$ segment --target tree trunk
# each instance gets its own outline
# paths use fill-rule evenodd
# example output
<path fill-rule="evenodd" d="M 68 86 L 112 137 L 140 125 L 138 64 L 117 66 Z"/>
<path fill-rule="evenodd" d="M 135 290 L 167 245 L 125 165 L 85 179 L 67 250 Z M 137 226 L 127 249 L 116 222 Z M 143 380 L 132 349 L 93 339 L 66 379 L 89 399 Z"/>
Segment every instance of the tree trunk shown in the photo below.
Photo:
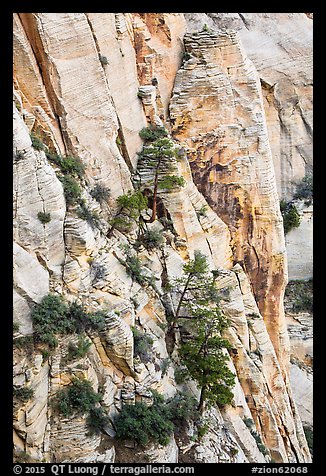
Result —
<path fill-rule="evenodd" d="M 205 397 L 206 385 L 204 385 L 201 389 L 200 399 L 199 404 L 197 409 L 201 415 L 204 413 L 205 407 Z"/>

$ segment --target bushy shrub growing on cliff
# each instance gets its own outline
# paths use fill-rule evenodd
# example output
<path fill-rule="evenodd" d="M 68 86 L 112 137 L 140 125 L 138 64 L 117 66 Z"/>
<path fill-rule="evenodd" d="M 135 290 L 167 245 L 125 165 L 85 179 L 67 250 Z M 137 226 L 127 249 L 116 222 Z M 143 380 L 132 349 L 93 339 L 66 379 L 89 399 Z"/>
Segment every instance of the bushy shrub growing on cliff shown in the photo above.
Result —
<path fill-rule="evenodd" d="M 82 202 L 80 202 L 80 204 L 77 210 L 76 211 L 78 217 L 83 220 L 87 221 L 87 222 L 93 229 L 99 226 L 100 222 L 100 218 L 98 214 L 97 213 L 92 211 Z"/>
<path fill-rule="evenodd" d="M 312 202 L 313 196 L 313 177 L 311 173 L 309 173 L 297 184 L 297 188 L 295 193 L 294 195 L 294 199 L 298 199 L 305 200 L 305 201 L 308 206 Z"/>
<path fill-rule="evenodd" d="M 87 353 L 91 345 L 91 341 L 84 336 L 80 335 L 82 336 L 79 336 L 77 344 L 70 342 L 68 346 L 68 360 L 72 360 L 77 359 L 84 357 Z"/>
<path fill-rule="evenodd" d="M 39 136 L 38 137 L 35 133 L 31 132 L 30 135 L 31 140 L 33 148 L 37 150 L 41 150 L 42 151 L 46 149 L 46 147 L 45 145 Z"/>
<path fill-rule="evenodd" d="M 81 197 L 81 189 L 78 183 L 74 178 L 68 175 L 64 176 L 60 176 L 58 177 L 59 179 L 62 183 L 64 191 L 64 195 L 66 200 L 67 205 L 74 205 L 78 203 L 80 201 Z"/>
<path fill-rule="evenodd" d="M 94 188 L 91 190 L 90 194 L 96 201 L 100 203 L 107 200 L 109 198 L 110 194 L 110 189 L 100 184 L 96 184 Z"/>
<path fill-rule="evenodd" d="M 300 224 L 300 216 L 295 205 L 293 203 L 284 201 L 285 200 L 281 200 L 280 204 L 281 214 L 282 212 L 283 221 L 284 233 L 286 234 L 293 229 L 298 227 Z"/>
<path fill-rule="evenodd" d="M 168 134 L 168 132 L 164 127 L 160 126 L 150 126 L 142 129 L 139 133 L 140 137 L 144 140 L 149 141 L 153 141 L 162 137 L 166 137 Z"/>
<path fill-rule="evenodd" d="M 58 154 L 54 153 L 47 152 L 46 154 L 47 158 L 58 166 L 63 174 L 73 176 L 78 178 L 82 178 L 85 172 L 85 166 L 79 156 L 62 156 Z"/>
<path fill-rule="evenodd" d="M 44 224 L 49 223 L 51 221 L 51 217 L 50 213 L 44 212 L 39 212 L 37 216 L 41 223 Z"/>
<path fill-rule="evenodd" d="M 177 187 L 183 187 L 185 184 L 185 178 L 174 175 L 168 175 L 170 176 L 165 176 L 159 181 L 158 186 L 159 189 L 173 190 Z"/>
<path fill-rule="evenodd" d="M 174 426 L 170 418 L 169 410 L 161 395 L 154 393 L 154 401 L 151 407 L 141 402 L 137 402 L 133 405 L 124 405 L 120 413 L 116 418 L 114 422 L 118 439 L 130 439 L 144 447 L 151 442 L 157 442 L 162 445 L 167 445 L 173 433 Z"/>
<path fill-rule="evenodd" d="M 94 391 L 90 382 L 84 379 L 73 378 L 71 384 L 57 393 L 55 405 L 58 410 L 63 416 L 68 417 L 74 414 L 79 415 L 87 413 L 96 407 L 97 404 L 102 401 L 102 396 Z"/>
<path fill-rule="evenodd" d="M 146 230 L 145 232 L 141 234 L 136 244 L 136 246 L 139 244 L 143 244 L 147 250 L 152 250 L 160 247 L 163 243 L 163 236 L 161 231 L 159 230 Z"/>
<path fill-rule="evenodd" d="M 17 400 L 21 401 L 22 402 L 26 402 L 32 398 L 34 394 L 34 390 L 32 388 L 24 386 L 22 387 L 14 386 L 13 391 L 13 397 Z"/>
<path fill-rule="evenodd" d="M 150 361 L 151 360 L 152 350 L 153 339 L 149 336 L 143 332 L 132 326 L 132 330 L 134 339 L 134 356 L 139 356 L 142 362 L 146 363 Z"/>
<path fill-rule="evenodd" d="M 117 198 L 117 202 L 120 208 L 116 216 L 110 222 L 111 226 L 111 230 L 116 229 L 122 233 L 126 233 L 130 231 L 134 222 L 137 224 L 139 232 L 143 228 L 142 213 L 147 207 L 148 203 L 147 199 L 139 189 L 135 191 L 130 191 L 126 194 L 122 195 Z"/>
<path fill-rule="evenodd" d="M 58 342 L 56 336 L 61 335 L 66 335 L 74 333 L 80 333 L 88 329 L 98 331 L 104 330 L 105 322 L 105 311 L 100 311 L 89 313 L 85 311 L 84 307 L 76 302 L 72 302 L 69 306 L 65 303 L 62 297 L 58 295 L 50 294 L 43 298 L 40 304 L 35 306 L 32 312 L 32 316 L 35 338 L 36 342 L 46 343 L 53 348 L 57 346 Z"/>

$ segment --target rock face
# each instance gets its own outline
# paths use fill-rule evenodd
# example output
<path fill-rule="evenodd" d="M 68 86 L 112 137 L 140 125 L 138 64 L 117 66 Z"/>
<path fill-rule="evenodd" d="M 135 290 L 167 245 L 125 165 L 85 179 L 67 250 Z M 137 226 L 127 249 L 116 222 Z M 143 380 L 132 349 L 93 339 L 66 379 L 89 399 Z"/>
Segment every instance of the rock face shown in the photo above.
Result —
<path fill-rule="evenodd" d="M 270 135 L 275 113 L 266 111 L 266 89 L 259 79 L 260 70 L 253 48 L 247 47 L 250 30 L 257 32 L 258 24 L 251 16 L 248 37 L 230 30 L 191 33 L 196 25 L 204 22 L 213 28 L 221 22 L 233 21 L 235 14 L 127 13 L 18 13 L 14 15 L 14 320 L 14 384 L 18 394 L 22 388 L 29 397 L 14 403 L 14 442 L 16 454 L 25 451 L 33 461 L 72 462 L 300 462 L 311 461 L 299 413 L 304 422 L 310 422 L 310 400 L 303 394 L 311 375 L 302 376 L 303 367 L 293 366 L 295 352 L 301 356 L 301 332 L 294 331 L 291 352 L 283 309 L 283 293 L 287 278 L 285 243 L 277 193 L 278 174 L 274 173 L 272 153 L 286 137 L 286 157 L 299 120 L 308 122 L 310 100 L 297 107 L 292 132 L 282 132 L 282 138 Z M 199 390 L 194 382 L 177 384 L 176 371 L 181 362 L 166 333 L 173 302 L 166 284 L 181 275 L 183 265 L 194 257 L 196 249 L 205 254 L 222 297 L 221 307 L 231 323 L 225 334 L 231 345 L 227 362 L 236 377 L 232 404 L 206 410 L 206 434 L 198 439 L 196 423 L 188 420 L 175 431 L 166 447 L 153 442 L 143 449 L 116 439 L 115 419 L 124 404 L 153 403 L 152 389 L 168 398 L 185 389 L 198 398 Z M 143 144 L 138 132 L 147 125 L 165 125 L 180 156 L 171 162 L 175 174 L 186 185 L 158 191 L 158 218 L 147 226 L 162 236 L 160 248 L 135 247 L 136 228 L 123 232 L 110 226 L 119 209 L 116 199 L 138 185 L 150 193 L 153 183 L 153 169 L 137 155 Z M 68 351 L 80 342 L 77 334 L 58 336 L 58 347 L 49 350 L 34 339 L 31 311 L 49 293 L 60 294 L 67 303 L 83 305 L 99 325 L 85 330 L 89 348 L 72 358 Z M 109 417 L 99 431 L 89 435 L 87 413 L 64 417 L 53 404 L 59 392 L 73 382 L 73 378 L 85 378 L 102 397 L 101 405 Z M 48 152 L 80 157 L 86 171 L 81 178 L 75 176 L 87 214 L 83 216 L 76 205 L 67 203 L 58 167 L 48 160 Z M 238 14 L 243 15 L 265 15 L 263 31 L 276 40 L 278 33 L 271 33 L 275 20 L 266 14 Z M 105 199 L 97 200 L 93 192 L 96 184 L 110 190 Z M 308 155 L 308 128 L 296 139 Z M 304 264 L 293 254 L 290 261 L 300 274 L 306 273 Z M 137 332 L 150 344 L 144 352 L 137 348 Z M 282 89 L 284 99 L 286 105 L 293 100 L 288 88 Z M 39 212 L 50 213 L 50 222 L 42 223 L 38 217 Z M 137 258 L 141 270 L 130 267 L 129 257 Z M 42 147 L 31 141 L 31 131 L 41 139 Z M 293 20 L 307 26 L 301 14 L 294 14 Z M 291 382 L 295 383 L 298 409 L 292 394 Z M 296 97 L 306 97 L 298 84 Z M 286 192 L 289 173 L 281 186 Z M 94 318 L 100 310 L 103 322 Z M 279 119 L 283 126 L 290 118 Z M 265 82 L 273 81 L 266 72 Z M 300 159 L 293 158 L 294 169 Z"/>
<path fill-rule="evenodd" d="M 286 268 L 285 245 L 271 153 L 269 144 L 259 81 L 255 68 L 244 52 L 238 35 L 234 33 L 212 33 L 204 31 L 199 33 L 185 35 L 185 47 L 190 57 L 178 71 L 170 107 L 170 112 L 174 137 L 186 148 L 195 182 L 213 209 L 229 227 L 234 260 L 242 264 L 250 276 L 257 302 L 280 360 L 286 368 L 288 356 L 284 351 L 289 347 L 282 308 L 282 295 L 286 278 Z"/>

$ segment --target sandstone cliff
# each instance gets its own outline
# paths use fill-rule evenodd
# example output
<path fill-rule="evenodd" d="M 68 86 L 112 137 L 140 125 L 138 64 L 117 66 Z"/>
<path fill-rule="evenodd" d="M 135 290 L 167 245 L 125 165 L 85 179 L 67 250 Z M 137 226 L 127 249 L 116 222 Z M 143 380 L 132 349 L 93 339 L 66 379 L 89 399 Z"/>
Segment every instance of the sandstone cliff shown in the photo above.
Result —
<path fill-rule="evenodd" d="M 266 108 L 275 79 L 270 57 L 262 59 L 251 43 L 250 28 L 257 34 L 258 15 L 269 15 L 259 27 L 272 42 L 280 41 L 280 32 L 269 33 L 274 24 L 273 14 L 242 14 L 249 25 L 247 37 L 228 14 L 27 13 L 14 15 L 14 321 L 14 386 L 32 389 L 34 396 L 14 405 L 14 445 L 18 460 L 23 452 L 35 461 L 149 462 L 311 462 L 311 458 L 290 382 L 290 344 L 283 307 L 284 290 L 287 282 L 287 259 L 278 190 L 287 194 L 290 173 L 280 171 L 294 149 L 292 168 L 297 171 L 296 162 L 310 158 L 310 125 L 311 102 L 299 76 L 293 100 L 287 78 L 293 74 L 284 60 L 284 86 L 275 87 L 271 109 Z M 166 447 L 155 443 L 141 449 L 115 439 L 114 419 L 123 404 L 137 401 L 152 404 L 151 388 L 168 397 L 187 387 L 198 397 L 198 388 L 193 384 L 176 383 L 177 353 L 171 351 L 166 333 L 168 309 L 174 303 L 165 286 L 167 280 L 180 276 L 183 264 L 194 257 L 196 249 L 206 254 L 211 270 L 217 270 L 216 287 L 228 296 L 220 302 L 231 324 L 226 333 L 233 350 L 228 354 L 229 365 L 237 377 L 232 404 L 206 410 L 207 431 L 200 440 L 191 424 L 175 433 Z M 138 132 L 148 124 L 164 125 L 183 154 L 172 164 L 176 175 L 185 179 L 185 186 L 159 191 L 160 217 L 169 221 L 169 229 L 158 219 L 148 227 L 158 231 L 164 239 L 160 250 L 137 249 L 146 281 L 140 282 L 126 269 L 126 250 L 135 239 L 135 232 L 111 231 L 110 222 L 119 208 L 116 199 L 139 183 L 149 189 L 153 177 L 147 163 L 137 158 L 143 144 Z M 67 347 L 79 337 L 59 336 L 57 346 L 49 355 L 33 341 L 32 310 L 49 292 L 61 295 L 67 303 L 75 301 L 91 312 L 104 311 L 105 324 L 99 333 L 87 330 L 90 346 L 86 354 L 73 362 L 67 358 Z M 60 418 L 51 403 L 60 390 L 67 387 L 75 377 L 88 379 L 96 392 L 100 390 L 110 420 L 102 433 L 88 434 L 86 416 Z M 97 219 L 95 226 L 68 203 L 58 169 L 48 153 L 79 156 L 86 171 L 78 180 L 84 205 Z M 152 339 L 151 357 L 143 361 L 136 356 L 133 326 Z M 299 23 L 309 36 L 311 19 L 303 19 L 301 14 L 293 14 L 293 32 Z M 97 201 L 92 192 L 97 184 L 111 191 L 105 200 Z M 292 121 L 282 105 L 300 98 Z M 293 34 L 288 36 L 287 60 L 296 46 Z M 38 217 L 39 212 L 50 213 L 51 220 L 43 223 Z M 30 132 L 40 137 L 41 147 L 32 142 Z M 294 61 L 293 71 L 301 70 L 300 62 Z M 277 125 L 278 132 L 270 136 Z"/>

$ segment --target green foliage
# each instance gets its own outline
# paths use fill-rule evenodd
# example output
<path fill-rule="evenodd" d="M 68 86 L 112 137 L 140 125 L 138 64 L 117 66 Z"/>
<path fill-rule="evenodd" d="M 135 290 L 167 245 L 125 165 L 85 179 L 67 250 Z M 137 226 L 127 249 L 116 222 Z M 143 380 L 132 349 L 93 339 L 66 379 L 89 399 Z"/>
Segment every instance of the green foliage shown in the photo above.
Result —
<path fill-rule="evenodd" d="M 78 203 L 80 201 L 81 197 L 81 189 L 77 181 L 72 177 L 68 175 L 63 175 L 65 176 L 60 176 L 58 177 L 61 182 L 63 186 L 64 191 L 64 195 L 66 200 L 67 205 L 74 205 Z"/>
<path fill-rule="evenodd" d="M 172 190 L 177 187 L 183 187 L 185 184 L 185 178 L 174 175 L 169 175 L 171 176 L 164 176 L 159 182 L 159 188 L 162 189 L 168 190 Z"/>
<path fill-rule="evenodd" d="M 16 321 L 14 321 L 13 324 L 13 332 L 18 332 L 20 329 L 20 323 Z"/>
<path fill-rule="evenodd" d="M 312 427 L 308 426 L 303 426 L 303 428 L 306 438 L 307 442 L 311 455 L 313 455 L 313 432 Z"/>
<path fill-rule="evenodd" d="M 104 56 L 100 54 L 99 55 L 99 59 L 102 65 L 108 65 L 109 63 L 109 62 L 106 56 Z"/>
<path fill-rule="evenodd" d="M 51 347 L 56 347 L 57 343 L 55 336 L 55 334 L 67 334 L 74 331 L 74 326 L 72 321 L 68 317 L 68 308 L 61 296 L 49 294 L 42 299 L 40 305 L 35 306 L 31 313 L 32 317 L 35 337 L 37 341 L 47 343 Z"/>
<path fill-rule="evenodd" d="M 160 126 L 150 126 L 142 129 L 139 133 L 140 137 L 144 140 L 149 141 L 154 141 L 160 138 L 168 136 L 168 132 L 164 127 Z"/>
<path fill-rule="evenodd" d="M 99 215 L 95 212 L 94 212 L 87 208 L 87 207 L 82 201 L 76 212 L 78 217 L 81 219 L 85 220 L 93 229 L 99 226 L 100 224 L 100 219 Z"/>
<path fill-rule="evenodd" d="M 73 302 L 68 306 L 60 295 L 49 294 L 43 298 L 40 304 L 34 307 L 32 313 L 32 317 L 35 337 L 37 342 L 42 342 L 47 344 L 52 348 L 56 347 L 58 343 L 56 335 L 65 335 L 75 333 L 80 333 L 88 329 L 100 331 L 105 327 L 105 311 L 100 311 L 91 313 L 87 313 L 82 305 L 78 304 L 77 302 Z"/>
<path fill-rule="evenodd" d="M 132 326 L 132 330 L 134 339 L 134 356 L 139 356 L 142 362 L 146 363 L 151 361 L 153 339 L 149 336 L 143 332 Z"/>
<path fill-rule="evenodd" d="M 23 151 L 16 150 L 14 157 L 14 160 L 17 161 L 21 160 L 25 158 L 25 155 Z"/>
<path fill-rule="evenodd" d="M 130 191 L 126 194 L 122 195 L 117 198 L 117 202 L 120 207 L 120 211 L 118 212 L 117 216 L 110 221 L 111 226 L 122 232 L 126 233 L 130 231 L 132 227 L 133 221 L 139 225 L 142 211 L 146 209 L 148 205 L 147 199 L 139 189 L 135 191 Z"/>
<path fill-rule="evenodd" d="M 207 211 L 208 209 L 206 205 L 203 205 L 197 212 L 197 216 L 200 217 L 206 217 L 207 215 Z"/>
<path fill-rule="evenodd" d="M 186 367 L 184 367 L 178 366 L 180 367 L 176 367 L 174 374 L 176 383 L 179 385 L 185 383 L 190 377 L 189 378 L 189 373 Z"/>
<path fill-rule="evenodd" d="M 71 342 L 69 343 L 68 348 L 68 360 L 72 360 L 77 359 L 84 357 L 87 353 L 91 345 L 91 341 L 88 339 L 84 337 L 86 336 L 80 335 L 78 339 L 77 345 Z"/>
<path fill-rule="evenodd" d="M 200 441 L 203 437 L 208 432 L 209 428 L 209 424 L 207 421 L 203 421 L 202 423 L 197 426 L 197 439 Z"/>
<path fill-rule="evenodd" d="M 152 250 L 160 247 L 163 243 L 163 236 L 161 231 L 152 229 L 153 230 L 148 230 L 143 233 L 139 236 L 139 238 L 136 243 L 136 246 L 140 244 L 143 244 L 147 250 Z"/>
<path fill-rule="evenodd" d="M 160 368 L 162 373 L 162 377 L 165 376 L 171 364 L 171 361 L 169 357 L 162 359 L 160 364 Z"/>
<path fill-rule="evenodd" d="M 46 145 L 43 142 L 39 136 L 32 132 L 31 131 L 30 136 L 32 144 L 32 145 L 34 149 L 43 151 L 46 149 Z"/>
<path fill-rule="evenodd" d="M 89 429 L 89 435 L 98 434 L 109 424 L 109 419 L 102 407 L 94 407 L 89 410 L 89 413 L 87 418 L 86 423 Z"/>
<path fill-rule="evenodd" d="M 51 217 L 50 213 L 44 212 L 39 212 L 37 216 L 41 223 L 44 224 L 49 223 L 51 221 Z"/>
<path fill-rule="evenodd" d="M 188 52 L 184 52 L 183 55 L 182 59 L 184 60 L 182 61 L 187 61 L 191 58 L 191 54 Z"/>
<path fill-rule="evenodd" d="M 306 175 L 305 176 L 297 185 L 296 191 L 294 195 L 294 199 L 298 199 L 305 200 L 308 206 L 312 201 L 313 197 L 313 177 L 311 173 Z"/>
<path fill-rule="evenodd" d="M 249 429 L 253 427 L 254 426 L 254 422 L 253 419 L 245 417 L 244 416 L 243 421 L 245 424 Z"/>
<path fill-rule="evenodd" d="M 18 400 L 22 402 L 26 402 L 28 401 L 33 397 L 34 393 L 33 389 L 25 386 L 23 387 L 14 386 L 13 389 L 13 397 Z"/>
<path fill-rule="evenodd" d="M 122 233 L 127 233 L 131 231 L 132 227 L 132 222 L 129 217 L 125 216 L 117 216 L 110 220 L 109 219 L 109 224 L 110 224 L 112 228 L 116 229 Z"/>
<path fill-rule="evenodd" d="M 101 203 L 105 201 L 109 198 L 110 194 L 110 189 L 107 187 L 98 183 L 98 184 L 94 185 L 96 186 L 91 190 L 90 194 L 97 202 Z"/>
<path fill-rule="evenodd" d="M 168 400 L 167 404 L 171 419 L 176 422 L 184 420 L 193 420 L 199 417 L 198 412 L 196 408 L 197 402 L 193 396 L 188 393 L 178 392 L 174 397 Z"/>
<path fill-rule="evenodd" d="M 285 290 L 285 296 L 288 302 L 286 304 L 290 309 L 294 313 L 306 311 L 307 312 L 313 312 L 313 280 L 303 281 L 305 280 L 297 280 L 295 281 L 289 281 L 289 282 Z"/>
<path fill-rule="evenodd" d="M 203 25 L 202 31 L 210 33 L 211 31 L 206 23 Z"/>
<path fill-rule="evenodd" d="M 124 195 L 122 195 L 117 198 L 117 202 L 123 210 L 125 210 L 130 218 L 137 219 L 139 216 L 142 210 L 146 209 L 148 205 L 147 198 L 143 195 L 141 191 L 138 190 L 133 192 L 131 191 Z"/>
<path fill-rule="evenodd" d="M 151 442 L 157 442 L 162 445 L 167 445 L 174 430 L 174 426 L 170 418 L 169 410 L 162 397 L 155 394 L 152 407 L 138 401 L 133 405 L 124 405 L 120 413 L 115 420 L 115 426 L 118 439 L 130 439 L 144 447 Z"/>
<path fill-rule="evenodd" d="M 293 203 L 289 202 L 284 201 L 286 200 L 281 200 L 280 204 L 281 214 L 282 212 L 283 221 L 284 233 L 286 234 L 293 229 L 298 227 L 300 224 L 300 216 L 296 207 Z"/>
<path fill-rule="evenodd" d="M 62 156 L 58 154 L 49 152 L 45 154 L 49 160 L 57 165 L 60 169 L 63 174 L 78 178 L 82 178 L 85 172 L 85 166 L 79 156 Z"/>
<path fill-rule="evenodd" d="M 32 354 L 32 353 L 34 349 L 34 336 L 32 335 L 28 335 L 26 336 L 22 336 L 14 339 L 13 344 L 14 347 L 18 349 L 24 349 L 27 353 Z"/>
<path fill-rule="evenodd" d="M 106 318 L 106 312 L 101 310 L 91 313 L 88 314 L 89 326 L 90 329 L 92 329 L 96 331 L 100 331 L 104 330 L 105 326 Z"/>
<path fill-rule="evenodd" d="M 126 267 L 126 272 L 132 279 L 136 281 L 141 285 L 150 284 L 148 285 L 154 286 L 155 284 L 153 276 L 148 276 L 142 273 L 142 263 L 136 255 L 132 255 L 129 249 L 125 249 L 125 253 L 126 257 L 124 261 L 120 260 L 122 264 Z"/>
<path fill-rule="evenodd" d="M 233 394 L 230 388 L 235 384 L 234 375 L 227 366 L 228 359 L 222 350 L 228 346 L 228 341 L 210 333 L 208 335 L 203 323 L 197 323 L 198 335 L 193 336 L 188 342 L 182 344 L 179 352 L 190 375 L 197 383 L 203 392 L 203 399 L 211 404 L 224 405 L 231 403 L 233 398 Z"/>
<path fill-rule="evenodd" d="M 263 443 L 260 436 L 256 431 L 252 430 L 251 429 L 251 433 L 254 438 L 255 439 L 259 450 L 262 454 L 266 456 L 268 454 L 268 450 L 267 449 Z"/>
<path fill-rule="evenodd" d="M 58 410 L 63 416 L 68 417 L 74 414 L 78 415 L 82 415 L 93 409 L 102 399 L 102 395 L 98 394 L 94 391 L 90 382 L 84 379 L 73 378 L 71 384 L 65 388 L 59 391 L 56 397 L 56 406 Z"/>

